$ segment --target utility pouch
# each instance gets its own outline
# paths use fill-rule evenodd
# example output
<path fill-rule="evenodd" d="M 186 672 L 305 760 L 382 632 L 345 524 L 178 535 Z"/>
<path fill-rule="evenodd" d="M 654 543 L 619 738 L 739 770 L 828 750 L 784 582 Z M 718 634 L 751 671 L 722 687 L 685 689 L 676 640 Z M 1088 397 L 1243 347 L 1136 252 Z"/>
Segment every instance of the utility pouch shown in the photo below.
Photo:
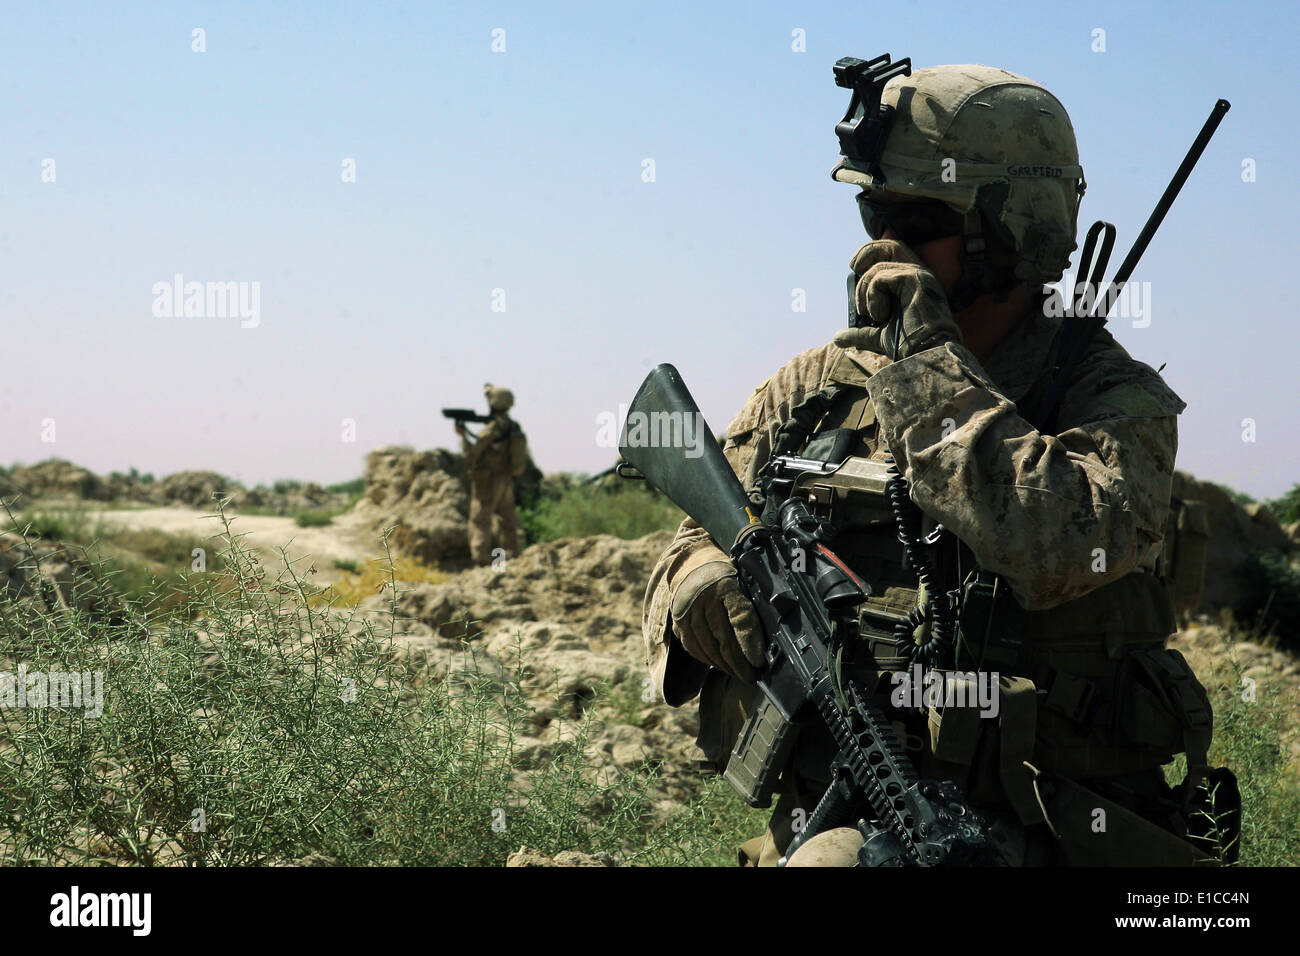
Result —
<path fill-rule="evenodd" d="M 1032 759 L 1035 746 L 1037 721 L 1037 702 L 1035 685 L 1030 679 L 1002 674 L 999 678 L 998 754 L 1000 778 L 1006 797 L 1023 824 L 1029 825 L 1043 821 L 1041 804 L 1034 790 L 1032 773 L 1025 764 Z"/>
<path fill-rule="evenodd" d="M 1208 769 L 1207 756 L 1212 730 L 1212 711 L 1208 696 L 1184 658 L 1177 650 L 1151 646 L 1130 648 L 1123 664 L 1117 693 L 1116 730 L 1118 742 L 1139 744 L 1171 755 L 1181 752 L 1187 753 L 1189 775 L 1204 775 Z"/>
<path fill-rule="evenodd" d="M 859 438 L 857 430 L 849 428 L 836 428 L 819 433 L 808 442 L 802 454 L 803 457 L 833 464 L 840 464 L 850 455 L 857 445 Z"/>
<path fill-rule="evenodd" d="M 1067 778 L 1054 777 L 1042 784 L 1048 818 L 1068 864 L 1072 866 L 1188 866 L 1214 864 L 1214 860 L 1191 843 L 1147 820 L 1123 806 Z"/>
<path fill-rule="evenodd" d="M 966 703 L 960 706 L 928 708 L 928 726 L 931 754 L 940 766 L 935 769 L 935 775 L 941 779 L 950 779 L 961 788 L 966 788 L 970 772 L 985 724 L 981 719 L 981 712 L 976 702 L 977 685 L 968 679 L 971 675 L 944 673 L 945 682 L 962 682 Z"/>
<path fill-rule="evenodd" d="M 1031 644 L 1030 614 L 1020 606 L 1005 583 L 997 575 L 978 569 L 969 575 L 962 588 L 962 601 L 959 621 L 963 656 L 958 663 L 981 669 L 1021 675 L 1029 673 L 1029 659 Z"/>
<path fill-rule="evenodd" d="M 723 775 L 728 784 L 753 808 L 769 808 L 779 775 L 788 762 L 798 731 L 798 725 L 785 717 L 775 703 L 765 694 L 760 692 L 747 720 L 738 737 Z"/>

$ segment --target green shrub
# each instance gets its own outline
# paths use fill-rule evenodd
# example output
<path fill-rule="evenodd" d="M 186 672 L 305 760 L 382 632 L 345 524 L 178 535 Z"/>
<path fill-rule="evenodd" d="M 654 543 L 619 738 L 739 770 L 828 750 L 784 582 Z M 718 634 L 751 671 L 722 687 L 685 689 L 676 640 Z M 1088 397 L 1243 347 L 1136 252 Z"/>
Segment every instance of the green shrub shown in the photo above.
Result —
<path fill-rule="evenodd" d="M 85 508 L 57 508 L 19 512 L 8 518 L 5 530 L 24 532 L 29 537 L 56 543 L 85 545 L 95 540 L 99 527 L 91 522 Z"/>
<path fill-rule="evenodd" d="M 1300 652 L 1300 570 L 1293 566 L 1284 555 L 1274 552 L 1249 555 L 1242 570 L 1245 596 L 1233 611 L 1238 619 L 1261 633 L 1274 635 L 1282 646 Z"/>
<path fill-rule="evenodd" d="M 1201 674 L 1214 710 L 1214 737 L 1208 760 L 1212 766 L 1228 766 L 1237 778 L 1242 798 L 1242 830 L 1239 866 L 1300 866 L 1300 832 L 1294 824 L 1300 817 L 1300 787 L 1290 748 L 1299 737 L 1292 691 L 1269 679 L 1246 685 L 1240 666 L 1233 661 L 1230 666 L 1220 669 L 1213 679 Z M 1171 785 L 1182 781 L 1186 767 L 1185 757 L 1181 754 L 1165 771 Z M 1241 632 L 1241 639 L 1258 635 Z"/>
<path fill-rule="evenodd" d="M 295 514 L 295 522 L 297 526 L 306 528 L 311 527 L 320 527 L 329 525 L 333 522 L 333 517 L 332 513 L 324 511 L 302 511 Z"/>
<path fill-rule="evenodd" d="M 365 485 L 365 480 L 362 476 L 346 482 L 333 484 L 326 486 L 326 490 L 332 493 L 342 493 L 359 498 L 364 493 Z"/>
<path fill-rule="evenodd" d="M 684 517 L 683 513 L 665 497 L 650 492 L 641 485 L 630 486 L 623 484 L 612 489 L 582 485 L 565 488 L 557 498 L 540 498 L 533 507 L 520 509 L 520 516 L 529 544 L 564 538 L 608 534 L 627 539 L 635 539 L 655 531 L 676 529 Z"/>
<path fill-rule="evenodd" d="M 1268 506 L 1280 523 L 1286 524 L 1300 520 L 1300 483 L 1296 483 L 1290 490 L 1280 497 L 1267 502 Z"/>

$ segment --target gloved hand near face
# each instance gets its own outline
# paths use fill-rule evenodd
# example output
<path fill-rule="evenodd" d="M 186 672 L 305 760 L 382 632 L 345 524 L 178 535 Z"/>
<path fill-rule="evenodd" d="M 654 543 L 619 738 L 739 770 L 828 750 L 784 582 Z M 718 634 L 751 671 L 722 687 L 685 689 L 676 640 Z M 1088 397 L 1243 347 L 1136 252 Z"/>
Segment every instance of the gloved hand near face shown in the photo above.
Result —
<path fill-rule="evenodd" d="M 855 295 L 855 308 L 870 326 L 840 330 L 835 336 L 834 343 L 843 348 L 858 348 L 882 354 L 896 360 L 951 342 L 962 343 L 962 336 L 948 306 L 946 291 L 935 275 L 928 270 L 908 247 L 894 240 L 877 240 L 864 245 L 852 259 L 851 266 L 859 277 Z"/>

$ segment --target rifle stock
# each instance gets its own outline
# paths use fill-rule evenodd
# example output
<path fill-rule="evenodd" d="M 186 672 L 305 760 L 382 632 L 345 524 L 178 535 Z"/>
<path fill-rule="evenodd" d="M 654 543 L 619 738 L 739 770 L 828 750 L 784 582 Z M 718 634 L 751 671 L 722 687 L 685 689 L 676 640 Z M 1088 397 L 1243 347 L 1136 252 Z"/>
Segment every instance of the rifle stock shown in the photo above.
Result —
<path fill-rule="evenodd" d="M 656 487 L 705 529 L 721 549 L 729 551 L 743 530 L 758 523 L 752 505 L 676 368 L 666 363 L 655 368 L 644 381 L 630 405 L 627 420 L 620 439 L 620 455 Z"/>

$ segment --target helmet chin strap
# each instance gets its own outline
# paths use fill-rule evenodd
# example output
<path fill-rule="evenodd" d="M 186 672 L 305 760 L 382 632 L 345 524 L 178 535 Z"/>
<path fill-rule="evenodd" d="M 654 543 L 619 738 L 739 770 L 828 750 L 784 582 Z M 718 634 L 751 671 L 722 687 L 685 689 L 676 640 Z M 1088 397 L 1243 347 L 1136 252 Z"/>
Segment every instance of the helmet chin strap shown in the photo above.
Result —
<path fill-rule="evenodd" d="M 963 242 L 960 256 L 961 272 L 948 297 L 949 308 L 954 315 L 965 310 L 985 294 L 993 293 L 995 302 L 1005 301 L 1019 282 L 1012 270 L 994 264 L 988 260 L 988 243 L 985 237 L 984 224 L 980 211 L 973 207 L 964 214 Z"/>

